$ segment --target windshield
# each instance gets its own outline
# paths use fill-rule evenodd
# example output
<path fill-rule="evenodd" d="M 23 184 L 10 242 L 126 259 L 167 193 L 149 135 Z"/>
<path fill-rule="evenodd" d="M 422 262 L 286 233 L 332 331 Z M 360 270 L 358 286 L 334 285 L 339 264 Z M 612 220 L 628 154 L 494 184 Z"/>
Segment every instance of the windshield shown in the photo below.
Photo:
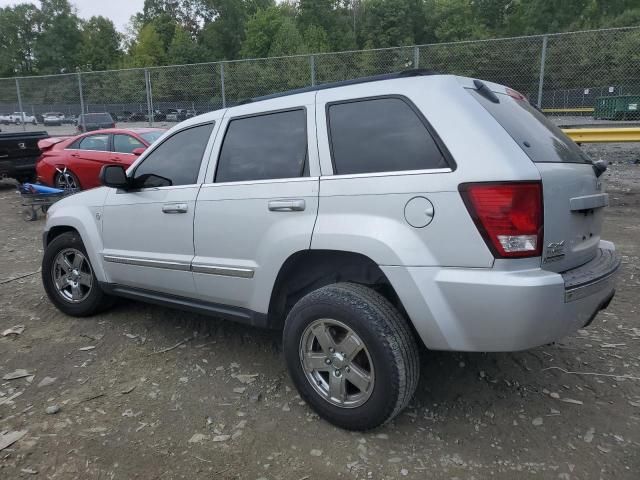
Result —
<path fill-rule="evenodd" d="M 495 92 L 499 99 L 499 103 L 494 103 L 473 89 L 468 89 L 471 93 L 518 144 L 534 163 L 591 163 L 589 157 L 559 128 L 555 125 L 541 112 L 532 106 L 524 99 L 517 99 L 512 96 Z"/>
<path fill-rule="evenodd" d="M 164 132 L 165 131 L 160 130 L 158 131 L 153 131 L 142 133 L 140 135 L 149 145 L 153 144 Z"/>

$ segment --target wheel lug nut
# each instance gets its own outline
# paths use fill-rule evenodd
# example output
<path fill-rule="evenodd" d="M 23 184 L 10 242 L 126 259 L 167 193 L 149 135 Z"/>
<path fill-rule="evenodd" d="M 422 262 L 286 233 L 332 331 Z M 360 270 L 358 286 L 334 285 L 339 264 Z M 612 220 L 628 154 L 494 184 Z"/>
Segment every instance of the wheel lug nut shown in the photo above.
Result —
<path fill-rule="evenodd" d="M 351 370 L 350 369 L 350 367 L 346 367 L 346 371 L 348 374 Z"/>
<path fill-rule="evenodd" d="M 330 353 L 334 353 L 335 351 L 336 350 L 332 347 L 329 348 Z"/>
<path fill-rule="evenodd" d="M 331 364 L 331 359 L 327 358 L 326 360 L 325 358 L 325 363 L 327 364 Z"/>

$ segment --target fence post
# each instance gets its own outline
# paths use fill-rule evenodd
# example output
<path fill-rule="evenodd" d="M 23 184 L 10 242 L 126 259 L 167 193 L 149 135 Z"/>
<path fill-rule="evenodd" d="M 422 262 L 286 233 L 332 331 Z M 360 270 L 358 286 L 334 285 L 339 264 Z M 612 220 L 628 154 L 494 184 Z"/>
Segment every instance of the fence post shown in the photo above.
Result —
<path fill-rule="evenodd" d="M 86 132 L 85 125 L 85 118 L 84 116 L 85 110 L 83 94 L 83 87 L 81 73 L 79 72 L 77 73 L 78 81 L 79 94 L 80 104 L 80 110 L 82 126 L 82 130 Z"/>
<path fill-rule="evenodd" d="M 23 130 L 24 131 L 26 131 L 26 126 L 25 119 L 23 114 L 23 110 L 21 94 L 19 82 L 19 79 L 16 77 L 15 81 L 16 85 L 16 89 L 18 104 L 18 108 L 20 112 L 21 116 L 21 122 Z"/>
<path fill-rule="evenodd" d="M 413 67 L 414 69 L 418 69 L 419 67 L 419 59 L 420 53 L 419 48 L 418 46 L 414 46 L 414 56 Z"/>
<path fill-rule="evenodd" d="M 545 35 L 543 38 L 540 68 L 539 77 L 538 95 L 538 99 L 537 104 L 538 108 L 542 108 L 542 102 L 544 81 L 545 67 L 547 50 L 548 36 Z"/>
<path fill-rule="evenodd" d="M 149 72 L 145 67 L 144 72 L 145 77 L 146 95 L 147 99 L 148 121 L 149 125 L 153 127 L 153 108 L 152 101 L 151 82 Z"/>
<path fill-rule="evenodd" d="M 316 84 L 316 72 L 315 59 L 315 55 L 310 55 L 309 59 L 310 63 L 311 86 L 315 86 Z"/>
<path fill-rule="evenodd" d="M 226 108 L 226 103 L 225 82 L 224 63 L 220 62 L 220 74 L 221 90 L 222 104 L 222 108 Z"/>

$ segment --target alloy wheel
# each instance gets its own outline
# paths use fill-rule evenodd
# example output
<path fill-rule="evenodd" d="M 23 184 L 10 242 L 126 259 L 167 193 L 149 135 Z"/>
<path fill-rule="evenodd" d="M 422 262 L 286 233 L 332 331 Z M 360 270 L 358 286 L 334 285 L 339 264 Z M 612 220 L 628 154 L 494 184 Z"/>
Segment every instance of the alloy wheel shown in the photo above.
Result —
<path fill-rule="evenodd" d="M 305 376 L 316 392 L 329 403 L 344 408 L 354 408 L 362 405 L 368 400 L 372 393 L 375 379 L 373 362 L 365 344 L 358 334 L 346 324 L 334 319 L 317 319 L 307 326 L 300 340 L 299 356 Z"/>
<path fill-rule="evenodd" d="M 91 292 L 93 284 L 93 275 L 89 261 L 82 252 L 74 248 L 67 248 L 59 252 L 54 259 L 53 267 L 51 271 L 54 284 L 59 295 L 66 301 L 72 303 L 79 303 L 85 300 Z"/>

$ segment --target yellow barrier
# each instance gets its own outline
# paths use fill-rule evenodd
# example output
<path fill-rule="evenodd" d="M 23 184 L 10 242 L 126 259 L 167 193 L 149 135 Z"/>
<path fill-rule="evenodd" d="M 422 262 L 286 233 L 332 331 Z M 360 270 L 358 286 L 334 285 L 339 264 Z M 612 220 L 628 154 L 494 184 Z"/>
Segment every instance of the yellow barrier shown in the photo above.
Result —
<path fill-rule="evenodd" d="M 605 143 L 628 142 L 640 142 L 640 128 L 574 128 L 562 129 L 569 137 L 577 143 Z"/>
<path fill-rule="evenodd" d="M 590 113 L 594 112 L 594 107 L 581 107 L 579 108 L 544 108 L 541 110 L 545 113 Z"/>

